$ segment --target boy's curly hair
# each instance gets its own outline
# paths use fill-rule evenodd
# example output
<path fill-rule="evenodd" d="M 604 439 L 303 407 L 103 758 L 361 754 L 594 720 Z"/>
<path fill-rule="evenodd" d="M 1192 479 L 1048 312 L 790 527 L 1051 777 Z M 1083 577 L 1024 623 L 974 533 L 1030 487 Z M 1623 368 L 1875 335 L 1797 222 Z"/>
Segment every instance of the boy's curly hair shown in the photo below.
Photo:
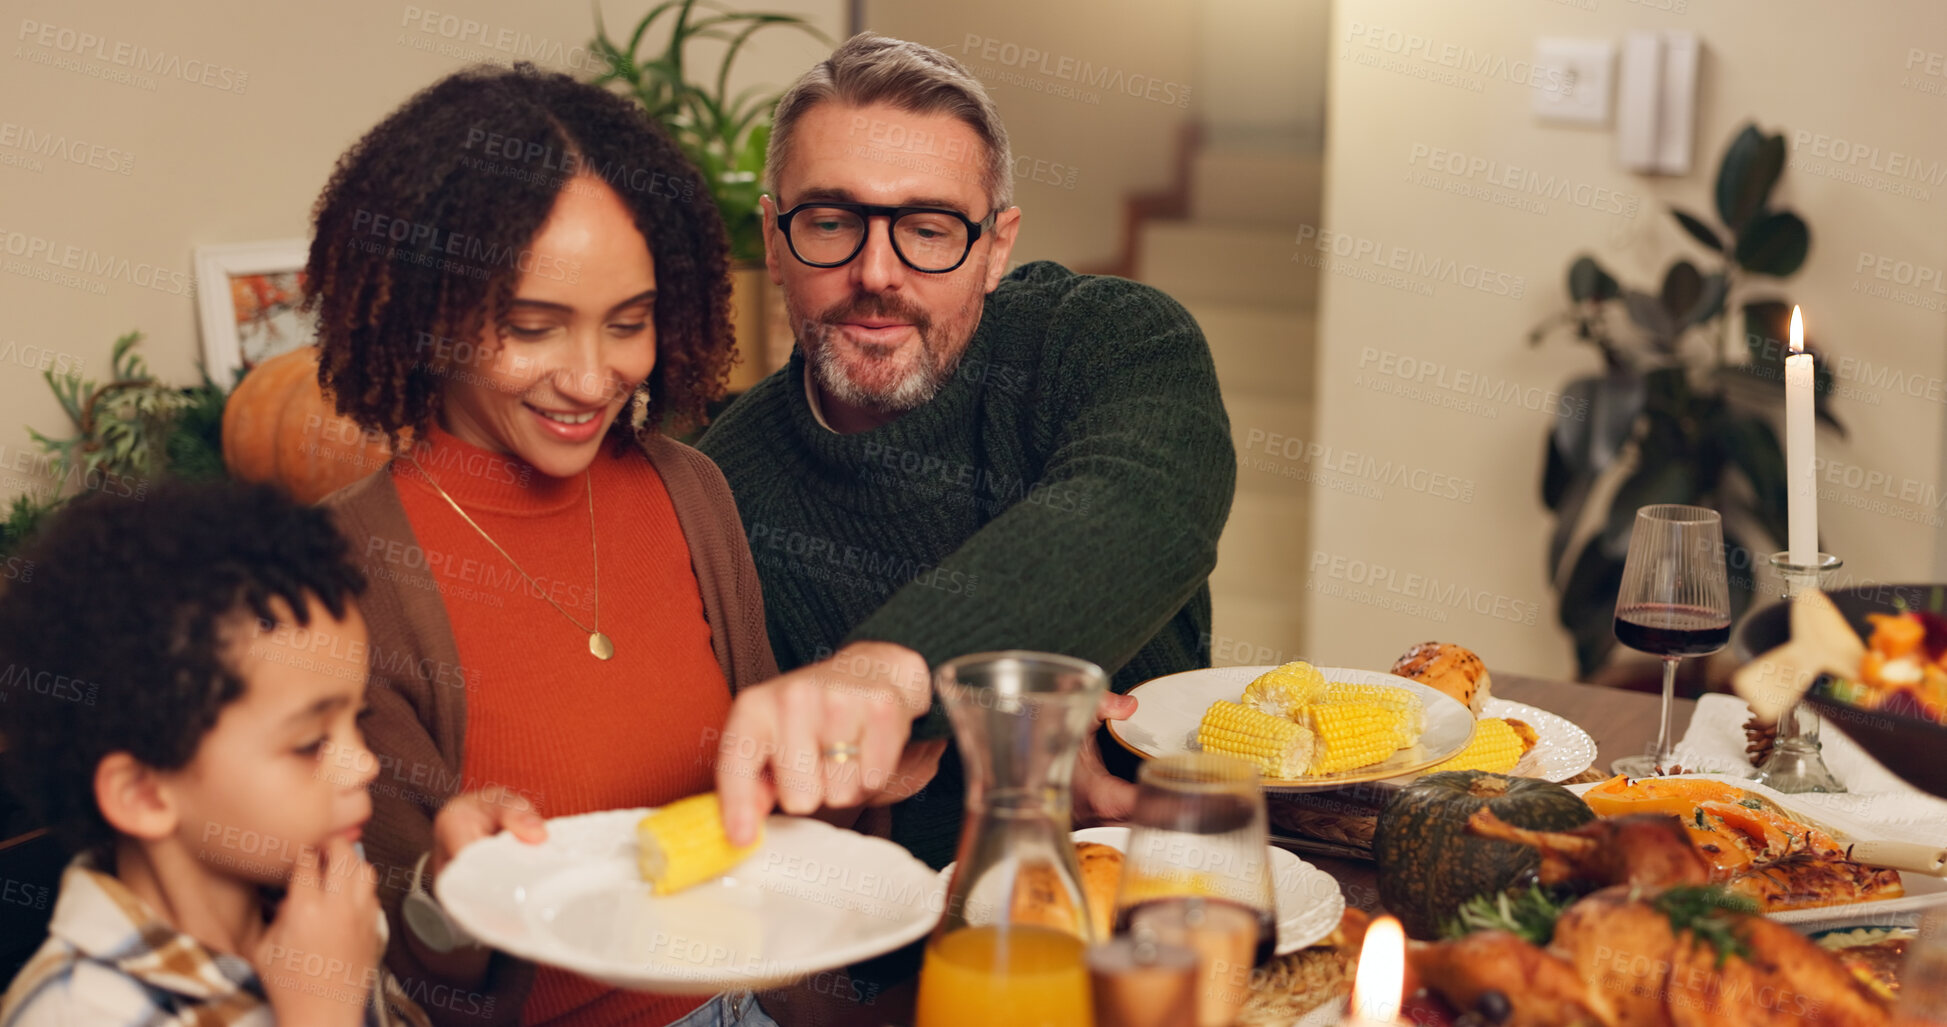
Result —
<path fill-rule="evenodd" d="M 35 817 L 75 849 L 102 851 L 116 837 L 93 799 L 96 767 L 110 753 L 125 752 L 152 769 L 173 770 L 188 765 L 225 705 L 244 695 L 245 683 L 233 669 L 227 652 L 244 617 L 278 620 L 273 600 L 282 598 L 301 624 L 308 622 L 308 596 L 342 619 L 366 583 L 325 510 L 298 505 L 275 487 L 219 480 L 199 482 L 164 481 L 140 501 L 94 493 L 74 500 L 38 532 L 20 559 L 21 572 L 0 591 L 0 739 L 4 739 L 5 783 Z"/>
<path fill-rule="evenodd" d="M 336 409 L 365 428 L 393 435 L 427 426 L 439 410 L 442 383 L 488 323 L 500 323 L 522 274 L 537 263 L 528 248 L 564 188 L 588 188 L 591 175 L 608 184 L 627 206 L 653 254 L 657 293 L 654 310 L 657 356 L 653 370 L 611 432 L 622 446 L 637 432 L 702 424 L 707 404 L 722 395 L 731 361 L 727 239 L 707 185 L 679 148 L 628 99 L 560 73 L 545 73 L 524 62 L 511 68 L 479 66 L 454 73 L 413 96 L 343 155 L 313 211 L 315 231 L 305 275 L 306 307 L 317 311 L 321 385 L 336 395 Z M 536 268 L 536 273 L 572 273 L 572 269 Z"/>

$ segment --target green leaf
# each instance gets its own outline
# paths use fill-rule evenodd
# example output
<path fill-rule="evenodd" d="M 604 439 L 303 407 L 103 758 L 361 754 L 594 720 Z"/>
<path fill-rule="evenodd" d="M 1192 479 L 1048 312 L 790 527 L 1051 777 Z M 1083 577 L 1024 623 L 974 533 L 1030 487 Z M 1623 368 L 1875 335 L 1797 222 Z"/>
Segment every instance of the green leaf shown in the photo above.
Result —
<path fill-rule="evenodd" d="M 1588 500 L 1600 476 L 1585 473 L 1567 473 L 1566 480 L 1560 487 L 1561 493 L 1556 511 L 1555 525 L 1551 533 L 1547 554 L 1546 570 L 1551 582 L 1560 579 L 1565 571 L 1563 563 L 1569 544 L 1574 538 Z"/>
<path fill-rule="evenodd" d="M 1571 299 L 1577 302 L 1595 301 L 1600 302 L 1615 298 L 1620 292 L 1618 284 L 1592 257 L 1585 255 L 1577 258 L 1569 269 L 1568 286 Z"/>
<path fill-rule="evenodd" d="M 1688 234 L 1711 250 L 1722 253 L 1725 247 L 1715 231 L 1698 218 L 1679 208 L 1671 207 L 1671 213 Z"/>
<path fill-rule="evenodd" d="M 1721 967 L 1728 957 L 1749 957 L 1750 952 L 1740 929 L 1739 917 L 1756 915 L 1758 908 L 1753 900 L 1734 894 L 1720 886 L 1686 886 L 1671 887 L 1649 900 L 1652 906 L 1667 917 L 1673 930 L 1679 933 L 1688 932 L 1697 941 L 1713 948 L 1716 953 L 1716 965 Z"/>
<path fill-rule="evenodd" d="M 1735 236 L 1742 237 L 1751 221 L 1765 208 L 1771 192 L 1779 178 L 1785 163 L 1785 144 L 1782 136 L 1765 136 L 1753 125 L 1747 124 L 1730 143 L 1720 166 L 1715 196 L 1719 216 Z"/>
<path fill-rule="evenodd" d="M 754 127 L 746 138 L 743 149 L 733 165 L 736 169 L 761 174 L 764 168 L 772 127 L 768 122 Z"/>
<path fill-rule="evenodd" d="M 1612 558 L 1620 560 L 1626 557 L 1638 510 L 1644 506 L 1658 504 L 1695 504 L 1701 497 L 1697 469 L 1691 461 L 1680 459 L 1658 459 L 1645 451 L 1637 468 L 1619 484 L 1611 506 L 1609 516 L 1600 537 L 1603 550 Z"/>
<path fill-rule="evenodd" d="M 1531 883 L 1527 891 L 1476 896 L 1458 909 L 1454 919 L 1443 925 L 1441 934 L 1446 938 L 1456 939 L 1478 930 L 1503 930 L 1511 932 L 1537 946 L 1546 946 L 1551 941 L 1557 921 L 1577 897 L 1565 893 L 1558 895 L 1544 891 L 1538 883 Z"/>
<path fill-rule="evenodd" d="M 1644 332 L 1653 347 L 1659 351 L 1666 353 L 1673 351 L 1675 340 L 1679 330 L 1675 319 L 1671 317 L 1657 298 L 1636 290 L 1625 290 L 1623 296 L 1624 306 L 1630 317 Z"/>
<path fill-rule="evenodd" d="M 1786 278 L 1798 271 L 1806 258 L 1810 245 L 1809 229 L 1801 218 L 1788 211 L 1769 212 L 1757 219 L 1738 239 L 1734 257 L 1739 265 L 1754 273 Z"/>
<path fill-rule="evenodd" d="M 1687 324 L 1692 311 L 1703 297 L 1705 285 L 1704 277 L 1691 262 L 1680 259 L 1670 266 L 1662 282 L 1659 298 L 1664 312 L 1668 314 L 1674 324 Z"/>
<path fill-rule="evenodd" d="M 1704 277 L 1702 293 L 1687 314 L 1679 319 L 1685 327 L 1707 323 L 1722 314 L 1728 294 L 1729 283 L 1726 275 L 1721 272 L 1714 272 Z"/>
<path fill-rule="evenodd" d="M 1604 554 L 1599 538 L 1592 538 L 1584 545 L 1562 589 L 1557 614 L 1559 623 L 1569 631 L 1574 641 L 1580 678 L 1586 679 L 1598 666 L 1615 645 L 1613 625 L 1616 598 L 1622 582 L 1623 561 Z"/>
<path fill-rule="evenodd" d="M 1750 484 L 1753 500 L 1750 512 L 1771 538 L 1781 544 L 1786 540 L 1788 493 L 1784 452 L 1770 423 L 1759 418 L 1734 415 L 1721 419 L 1715 434 L 1729 461 Z"/>

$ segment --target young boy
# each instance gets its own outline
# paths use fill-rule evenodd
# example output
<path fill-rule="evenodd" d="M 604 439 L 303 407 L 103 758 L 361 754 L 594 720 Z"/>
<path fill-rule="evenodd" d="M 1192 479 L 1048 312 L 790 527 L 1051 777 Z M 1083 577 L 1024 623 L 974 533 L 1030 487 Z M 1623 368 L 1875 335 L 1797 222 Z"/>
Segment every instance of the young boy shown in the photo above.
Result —
<path fill-rule="evenodd" d="M 365 584 L 324 512 L 295 505 L 272 487 L 222 483 L 165 483 L 141 502 L 95 494 L 73 502 L 25 553 L 35 572 L 0 591 L 0 742 L 5 743 L 5 783 L 79 853 L 64 872 L 47 939 L 12 983 L 0 1004 L 0 1027 L 126 1023 L 331 1027 L 425 1021 L 379 968 L 385 928 L 375 894 L 375 876 L 355 845 L 372 808 L 366 788 L 378 768 L 356 725 L 367 679 L 366 629 L 353 599 Z"/>

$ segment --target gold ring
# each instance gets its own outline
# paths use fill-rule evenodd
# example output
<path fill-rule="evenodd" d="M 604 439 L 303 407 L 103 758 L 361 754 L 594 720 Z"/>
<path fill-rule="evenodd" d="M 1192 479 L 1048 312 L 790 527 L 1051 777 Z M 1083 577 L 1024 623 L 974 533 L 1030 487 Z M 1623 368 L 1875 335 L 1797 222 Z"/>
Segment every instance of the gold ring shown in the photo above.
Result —
<path fill-rule="evenodd" d="M 847 763 L 857 758 L 861 750 L 859 745 L 855 743 L 839 743 L 825 746 L 821 753 L 823 759 L 827 762 L 839 764 Z"/>

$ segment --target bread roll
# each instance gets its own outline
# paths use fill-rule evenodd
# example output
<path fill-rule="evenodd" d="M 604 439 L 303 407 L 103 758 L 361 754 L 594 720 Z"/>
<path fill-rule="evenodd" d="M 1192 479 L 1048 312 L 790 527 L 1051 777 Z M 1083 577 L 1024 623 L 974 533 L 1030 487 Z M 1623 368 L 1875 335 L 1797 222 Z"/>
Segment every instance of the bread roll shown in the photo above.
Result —
<path fill-rule="evenodd" d="M 1464 647 L 1452 643 L 1424 642 L 1410 647 L 1395 663 L 1390 672 L 1419 682 L 1447 694 L 1468 707 L 1475 716 L 1479 715 L 1490 694 L 1491 681 L 1489 673 L 1480 657 Z"/>
<path fill-rule="evenodd" d="M 1010 907 L 1010 917 L 1016 924 L 1041 926 L 1074 933 L 1076 921 L 1073 902 L 1068 891 L 1062 887 L 1061 878 L 1054 867 L 1044 862 L 1035 862 L 1021 866 L 1014 879 Z"/>
<path fill-rule="evenodd" d="M 1090 842 L 1079 842 L 1076 846 L 1082 873 L 1082 885 L 1097 941 L 1107 941 L 1112 935 L 1113 919 L 1123 864 L 1123 853 L 1111 846 Z"/>
<path fill-rule="evenodd" d="M 1014 922 L 1070 930 L 1074 922 L 1073 905 L 1054 868 L 1044 863 L 1033 863 L 1022 867 L 1014 881 L 1010 910 Z M 1091 842 L 1077 842 L 1076 850 L 1081 872 L 1081 884 L 1090 919 L 1098 942 L 1111 938 L 1114 912 L 1122 869 L 1123 854 L 1113 847 Z"/>

